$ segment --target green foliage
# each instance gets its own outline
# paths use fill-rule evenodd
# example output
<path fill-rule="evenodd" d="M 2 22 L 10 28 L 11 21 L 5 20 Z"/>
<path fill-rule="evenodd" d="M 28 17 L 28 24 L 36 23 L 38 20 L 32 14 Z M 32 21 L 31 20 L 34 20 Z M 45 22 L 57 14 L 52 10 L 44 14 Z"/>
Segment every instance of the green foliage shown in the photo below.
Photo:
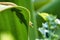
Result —
<path fill-rule="evenodd" d="M 18 7 L 7 8 L 7 9 L 0 11 L 0 19 L 1 21 L 0 21 L 0 25 L 1 26 L 0 29 L 2 29 L 2 31 L 0 30 L 1 32 L 3 31 L 6 31 L 8 33 L 8 32 L 11 32 L 14 36 L 16 38 L 16 40 L 28 40 L 29 37 L 29 40 L 37 40 L 37 39 L 40 40 L 40 39 L 45 39 L 45 40 L 48 40 L 52 38 L 52 40 L 60 40 L 58 39 L 60 36 L 58 38 L 57 35 L 60 35 L 60 33 L 59 33 L 60 31 L 59 30 L 60 30 L 60 28 L 59 27 L 54 29 L 54 27 L 50 27 L 53 28 L 54 31 L 55 31 L 55 34 L 52 34 L 53 35 L 53 37 L 45 38 L 44 37 L 41 32 L 38 31 L 39 26 L 41 28 L 42 27 L 42 22 L 44 25 L 45 23 L 50 22 L 47 25 L 50 25 L 51 26 L 50 24 L 52 24 L 53 26 L 57 26 L 54 21 L 51 21 L 51 20 L 55 20 L 56 18 L 60 18 L 60 13 L 59 13 L 60 12 L 60 7 L 59 4 L 60 4 L 60 0 L 0 0 L 0 2 L 12 2 L 18 5 Z M 30 20 L 33 23 L 31 24 L 32 26 L 29 25 Z M 53 15 L 56 15 L 56 16 L 53 16 Z M 48 13 L 47 15 L 46 13 Z M 17 36 L 18 34 L 19 36 Z M 60 26 L 60 25 L 57 25 Z M 51 16 L 50 15 L 51 14 Z M 29 26 L 27 27 L 27 26 Z M 7 27 L 5 28 L 5 27 Z M 14 27 L 12 28 L 12 27 Z M 52 31 L 50 30 L 50 31 Z M 23 6 L 23 7 L 22 7 Z M 49 17 L 50 16 L 50 17 Z M 57 16 L 57 17 L 56 16 Z M 58 19 L 59 20 L 59 19 Z"/>

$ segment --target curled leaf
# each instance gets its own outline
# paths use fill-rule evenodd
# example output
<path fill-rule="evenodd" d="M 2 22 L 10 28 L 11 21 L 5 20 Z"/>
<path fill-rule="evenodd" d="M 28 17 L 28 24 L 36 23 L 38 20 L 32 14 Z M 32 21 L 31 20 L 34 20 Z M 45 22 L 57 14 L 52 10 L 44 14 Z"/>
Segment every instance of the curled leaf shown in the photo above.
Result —
<path fill-rule="evenodd" d="M 47 13 L 38 13 L 38 15 L 40 15 L 44 20 L 48 20 L 47 19 L 46 17 L 50 15 Z"/>

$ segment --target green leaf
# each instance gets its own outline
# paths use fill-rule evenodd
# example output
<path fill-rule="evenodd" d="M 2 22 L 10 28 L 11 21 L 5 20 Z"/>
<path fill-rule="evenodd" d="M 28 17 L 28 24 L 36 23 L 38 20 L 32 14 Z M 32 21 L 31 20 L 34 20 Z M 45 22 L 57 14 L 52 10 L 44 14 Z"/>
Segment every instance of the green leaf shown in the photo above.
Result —
<path fill-rule="evenodd" d="M 38 15 L 39 15 L 46 21 L 48 16 L 50 15 L 47 13 L 38 13 Z"/>
<path fill-rule="evenodd" d="M 37 9 L 41 8 L 52 1 L 53 0 L 34 0 L 34 6 L 35 10 L 39 10 Z"/>

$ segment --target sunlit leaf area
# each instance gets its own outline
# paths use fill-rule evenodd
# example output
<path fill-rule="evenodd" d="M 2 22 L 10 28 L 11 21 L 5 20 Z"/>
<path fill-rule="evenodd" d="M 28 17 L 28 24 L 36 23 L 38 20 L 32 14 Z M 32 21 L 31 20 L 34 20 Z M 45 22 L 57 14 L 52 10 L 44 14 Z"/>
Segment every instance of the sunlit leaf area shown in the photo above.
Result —
<path fill-rule="evenodd" d="M 60 40 L 60 0 L 0 0 L 0 40 Z"/>

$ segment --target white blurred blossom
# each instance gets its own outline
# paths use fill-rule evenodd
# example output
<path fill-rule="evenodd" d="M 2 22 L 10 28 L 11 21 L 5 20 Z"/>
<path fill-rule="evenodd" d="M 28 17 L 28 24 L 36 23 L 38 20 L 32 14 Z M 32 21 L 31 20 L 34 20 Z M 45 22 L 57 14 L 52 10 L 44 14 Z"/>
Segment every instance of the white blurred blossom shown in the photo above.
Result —
<path fill-rule="evenodd" d="M 49 31 L 43 28 L 38 28 L 39 31 L 44 35 L 46 35 L 46 32 L 50 32 Z"/>
<path fill-rule="evenodd" d="M 41 40 L 37 38 L 37 39 L 34 40 Z"/>
<path fill-rule="evenodd" d="M 58 24 L 60 24 L 60 19 L 56 19 L 55 22 Z"/>
<path fill-rule="evenodd" d="M 42 23 L 42 25 L 44 28 L 48 28 L 48 24 L 46 23 Z"/>
<path fill-rule="evenodd" d="M 35 39 L 36 40 L 50 40 L 46 38 L 44 39 L 37 39 L 39 38 Z"/>

